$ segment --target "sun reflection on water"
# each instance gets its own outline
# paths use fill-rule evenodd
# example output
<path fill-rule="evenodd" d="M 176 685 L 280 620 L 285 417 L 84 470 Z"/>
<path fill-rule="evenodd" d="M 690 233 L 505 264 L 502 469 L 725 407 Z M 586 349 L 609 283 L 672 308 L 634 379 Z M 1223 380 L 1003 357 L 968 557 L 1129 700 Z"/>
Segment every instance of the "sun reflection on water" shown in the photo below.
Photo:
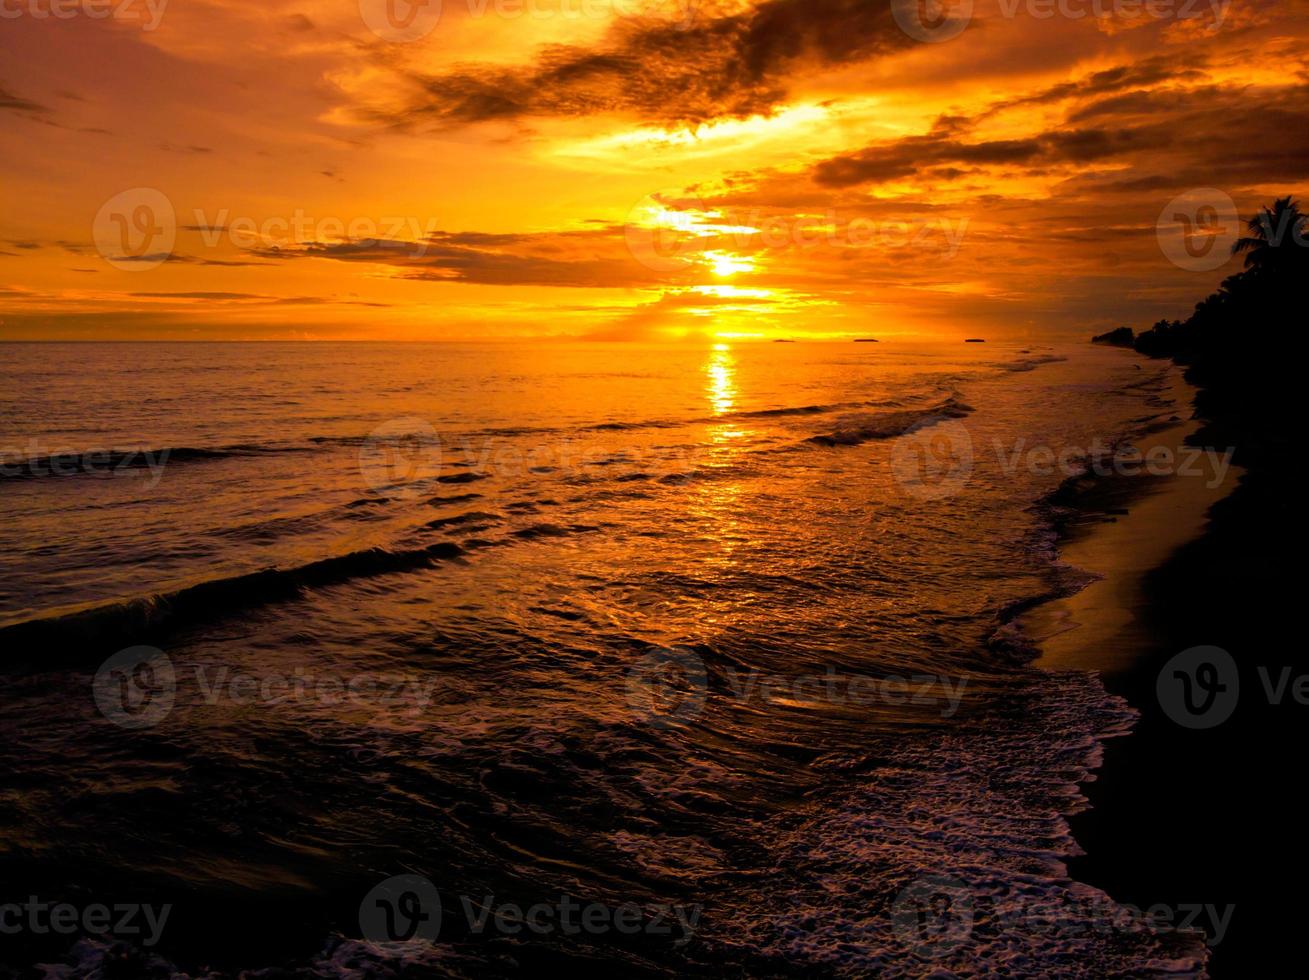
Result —
<path fill-rule="evenodd" d="M 730 343 L 715 343 L 704 367 L 706 375 L 706 395 L 714 415 L 719 417 L 728 416 L 738 410 L 737 362 Z M 726 418 L 708 427 L 707 437 L 713 449 L 711 465 L 715 467 L 731 466 L 738 462 L 746 440 L 750 433 L 735 420 Z"/>
<path fill-rule="evenodd" d="M 709 359 L 705 366 L 707 378 L 707 395 L 715 415 L 722 415 L 734 410 L 737 394 L 735 381 L 736 363 L 729 344 L 719 343 L 713 346 Z"/>

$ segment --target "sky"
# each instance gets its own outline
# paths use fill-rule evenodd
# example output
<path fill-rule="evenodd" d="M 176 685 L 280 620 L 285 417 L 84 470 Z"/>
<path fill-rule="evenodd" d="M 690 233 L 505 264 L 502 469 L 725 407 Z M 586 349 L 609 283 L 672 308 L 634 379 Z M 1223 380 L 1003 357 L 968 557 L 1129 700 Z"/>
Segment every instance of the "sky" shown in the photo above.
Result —
<path fill-rule="evenodd" d="M 1090 332 L 1181 316 L 1241 263 L 1226 256 L 1238 217 L 1283 194 L 1302 195 L 1309 177 L 1309 0 L 946 0 L 681 0 L 0 0 L 0 339 L 558 339 L 631 340 L 813 338 L 1083 340 Z"/>

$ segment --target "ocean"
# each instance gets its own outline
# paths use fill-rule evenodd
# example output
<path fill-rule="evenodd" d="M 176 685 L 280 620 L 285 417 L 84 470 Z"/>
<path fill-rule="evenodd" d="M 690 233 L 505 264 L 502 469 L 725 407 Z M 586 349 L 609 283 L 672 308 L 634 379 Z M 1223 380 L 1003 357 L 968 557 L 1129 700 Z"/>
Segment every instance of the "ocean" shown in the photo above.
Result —
<path fill-rule="evenodd" d="M 8 546 L 0 554 L 0 632 L 6 665 L 0 717 L 0 903 L 141 904 L 158 928 L 97 929 L 85 914 L 70 929 L 27 930 L 0 945 L 0 965 L 48 964 L 46 976 L 509 976 L 551 968 L 598 976 L 1193 975 L 1207 957 L 1198 933 L 1153 928 L 1066 872 L 1077 847 L 1066 825 L 1107 739 L 1130 731 L 1134 713 L 1089 672 L 1042 670 L 1017 614 L 1086 585 L 1088 575 L 1058 560 L 1059 495 L 1102 447 L 1190 413 L 1170 395 L 1174 370 L 1107 347 L 880 343 L 522 344 L 0 344 L 0 472 Z"/>

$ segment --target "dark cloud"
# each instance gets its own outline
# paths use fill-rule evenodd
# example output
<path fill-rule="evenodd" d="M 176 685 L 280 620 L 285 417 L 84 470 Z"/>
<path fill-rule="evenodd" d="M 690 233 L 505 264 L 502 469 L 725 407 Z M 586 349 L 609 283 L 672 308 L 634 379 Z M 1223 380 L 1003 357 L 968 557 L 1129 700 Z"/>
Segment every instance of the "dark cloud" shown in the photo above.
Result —
<path fill-rule="evenodd" d="M 213 259 L 197 257 L 180 253 L 174 253 L 166 257 L 165 261 L 175 263 L 219 267 L 240 267 L 263 266 L 271 264 L 265 261 Z M 147 256 L 148 260 L 152 261 L 155 259 Z M 196 228 L 195 230 L 209 230 Z"/>
<path fill-rule="evenodd" d="M 1134 89 L 1146 89 L 1164 82 L 1176 83 L 1203 79 L 1206 62 L 1202 56 L 1178 54 L 1148 58 L 1136 64 L 1116 66 L 1094 72 L 1082 78 L 1049 86 L 1029 95 L 999 101 L 971 120 L 974 124 L 1011 109 L 1032 106 L 1055 104 L 1069 100 L 1081 100 Z"/>
<path fill-rule="evenodd" d="M 0 86 L 0 110 L 8 110 L 20 113 L 31 114 L 47 114 L 51 111 L 48 107 L 19 96 Z"/>
<path fill-rule="evenodd" d="M 1024 164 L 1039 160 L 1047 153 L 1048 147 L 1038 138 L 965 143 L 950 137 L 928 135 L 870 147 L 855 153 L 834 157 L 817 165 L 813 171 L 814 181 L 826 187 L 838 188 L 868 183 L 881 183 L 913 176 L 932 164 L 960 163 L 979 164 Z"/>
<path fill-rule="evenodd" d="M 268 298 L 254 294 L 214 291 L 180 291 L 178 292 L 136 292 L 129 294 L 134 297 L 147 298 L 202 299 L 213 300 L 254 300 Z"/>
<path fill-rule="evenodd" d="M 694 124 L 721 117 L 742 117 L 771 111 L 785 98 L 785 78 L 799 70 L 843 65 L 904 49 L 914 44 L 892 19 L 889 4 L 878 0 L 768 0 L 746 11 L 681 24 L 642 18 L 622 19 L 595 50 L 566 45 L 544 47 L 533 64 L 525 67 L 469 66 L 436 76 L 414 76 L 421 94 L 399 111 L 379 115 L 391 125 L 453 124 L 543 116 L 573 117 L 604 113 L 621 113 L 669 125 Z"/>
<path fill-rule="evenodd" d="M 1208 86 L 1197 90 L 1173 92 L 1133 92 L 1069 106 L 1065 126 L 1020 139 L 968 142 L 962 137 L 977 121 L 994 114 L 994 106 L 970 120 L 944 116 L 929 134 L 874 145 L 818 163 L 811 172 L 813 179 L 822 188 L 843 188 L 920 176 L 948 180 L 967 174 L 959 165 L 985 166 L 1014 165 L 1033 172 L 1054 173 L 1058 167 L 1075 168 L 1110 160 L 1141 166 L 1145 173 L 1119 175 L 1117 189 L 1162 187 L 1162 169 L 1206 184 L 1220 179 L 1238 185 L 1269 179 L 1298 180 L 1309 176 L 1309 89 L 1292 87 L 1254 100 L 1244 88 Z M 1087 88 L 1059 86 L 1057 91 L 1098 91 L 1136 76 L 1125 70 L 1097 73 L 1108 78 Z M 1233 118 L 1243 119 L 1240 139 L 1233 139 Z M 1090 121 L 1097 123 L 1088 127 L 1073 124 Z"/>
<path fill-rule="evenodd" d="M 302 296 L 282 297 L 258 294 L 218 291 L 164 291 L 162 292 L 136 292 L 129 294 L 135 298 L 141 298 L 212 301 L 277 305 L 345 305 L 375 307 L 384 307 L 390 305 L 385 303 L 350 300 L 340 300 L 330 297 Z"/>
<path fill-rule="evenodd" d="M 140 309 L 117 311 L 40 313 L 6 313 L 0 325 L 0 336 L 6 339 L 127 340 L 168 340 L 191 339 L 227 340 L 299 337 L 307 330 L 318 336 L 353 333 L 359 325 L 310 322 L 291 327 L 279 318 L 270 318 L 267 323 L 245 319 L 238 324 L 218 318 L 205 318 L 206 306 L 194 309 L 162 310 Z"/>
<path fill-rule="evenodd" d="M 625 248 L 624 228 L 606 225 L 583 231 L 568 231 L 545 234 L 492 234 L 476 232 L 436 232 L 423 241 L 367 240 L 333 243 L 309 242 L 290 247 L 264 249 L 256 254 L 275 259 L 315 258 L 346 262 L 385 264 L 397 269 L 396 278 L 489 285 L 527 285 L 586 288 L 646 287 L 675 277 L 657 274 L 638 263 Z"/>

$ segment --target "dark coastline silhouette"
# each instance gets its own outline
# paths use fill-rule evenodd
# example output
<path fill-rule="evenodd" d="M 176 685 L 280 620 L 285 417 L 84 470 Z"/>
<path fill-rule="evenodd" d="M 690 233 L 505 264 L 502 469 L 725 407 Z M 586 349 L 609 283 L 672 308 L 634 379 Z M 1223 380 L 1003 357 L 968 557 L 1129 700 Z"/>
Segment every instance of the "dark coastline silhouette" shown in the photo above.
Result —
<path fill-rule="evenodd" d="M 1296 359 L 1285 355 L 1284 346 L 1305 316 L 1304 282 L 1309 269 L 1308 219 L 1289 195 L 1249 219 L 1249 234 L 1235 242 L 1232 252 L 1245 255 L 1245 269 L 1225 279 L 1216 291 L 1198 303 L 1192 315 L 1184 321 L 1161 320 L 1134 338 L 1127 327 L 1094 337 L 1093 342 L 1126 346 L 1153 358 L 1168 358 L 1186 367 L 1186 379 L 1200 388 L 1195 401 L 1196 415 L 1206 423 L 1196 439 L 1211 445 L 1234 446 L 1236 464 L 1251 469 L 1250 479 L 1262 483 L 1256 471 L 1274 462 L 1289 449 L 1293 374 L 1301 369 Z"/>
<path fill-rule="evenodd" d="M 1073 863 L 1074 875 L 1104 888 L 1120 902 L 1231 902 L 1236 909 L 1229 932 L 1210 963 L 1213 976 L 1289 974 L 1293 956 L 1283 940 L 1298 927 L 1298 903 L 1291 901 L 1291 883 L 1302 881 L 1306 863 L 1299 845 L 1305 706 L 1267 697 L 1260 676 L 1301 675 L 1305 669 L 1291 614 L 1302 574 L 1290 543 L 1298 485 L 1290 473 L 1300 359 L 1286 351 L 1304 320 L 1304 285 L 1309 266 L 1305 217 L 1289 196 L 1253 216 L 1233 252 L 1245 255 L 1245 270 L 1229 277 L 1183 321 L 1161 321 L 1136 337 L 1119 329 L 1093 339 L 1185 365 L 1187 378 L 1198 387 L 1194 409 L 1203 426 L 1190 441 L 1208 447 L 1232 447 L 1242 474 L 1234 491 L 1210 510 L 1205 532 L 1148 577 L 1140 612 L 1143 630 L 1157 641 L 1132 671 L 1105 681 L 1142 713 L 1131 737 L 1109 744 L 1099 779 L 1086 788 L 1094 809 L 1075 820 L 1075 834 L 1089 855 Z M 1209 731 L 1184 730 L 1164 715 L 1154 689 L 1161 667 L 1178 652 L 1202 645 L 1220 646 L 1234 657 L 1240 673 L 1241 702 L 1230 720 Z"/>

